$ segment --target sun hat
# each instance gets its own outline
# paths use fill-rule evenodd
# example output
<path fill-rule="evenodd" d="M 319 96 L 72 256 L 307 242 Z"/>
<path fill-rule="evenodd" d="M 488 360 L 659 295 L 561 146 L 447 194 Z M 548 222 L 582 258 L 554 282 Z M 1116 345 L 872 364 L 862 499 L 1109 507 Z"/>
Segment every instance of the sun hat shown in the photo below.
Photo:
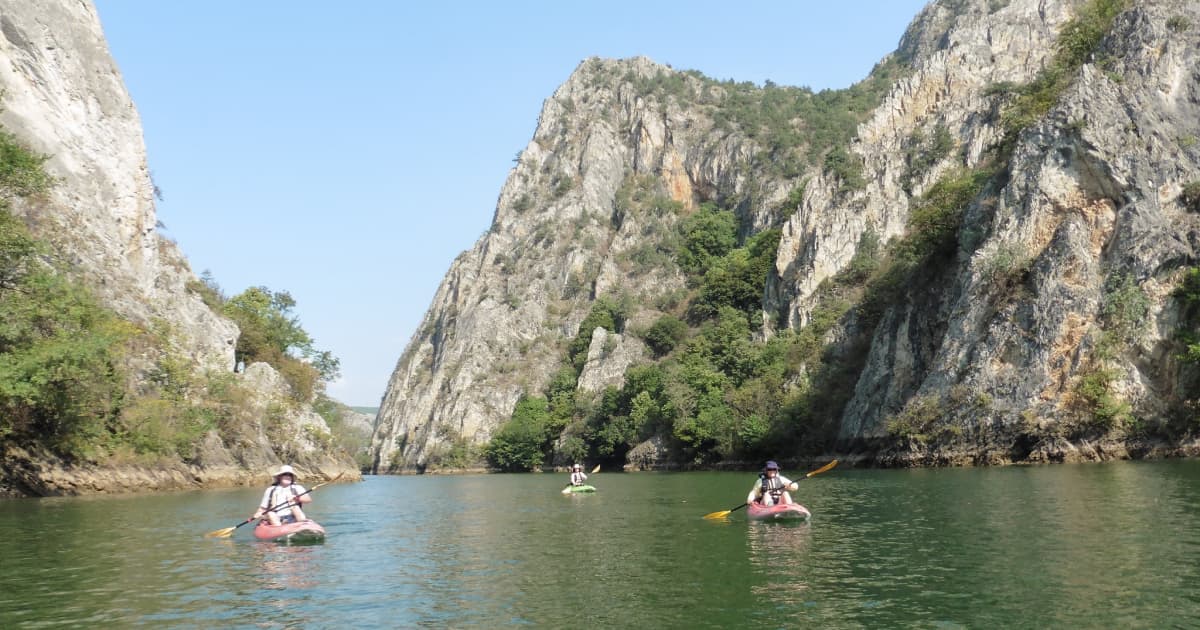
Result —
<path fill-rule="evenodd" d="M 282 475 L 287 474 L 292 475 L 294 481 L 296 477 L 296 473 L 290 465 L 282 465 L 277 472 L 275 472 L 273 476 L 276 480 Z"/>
<path fill-rule="evenodd" d="M 773 460 L 768 460 L 764 468 L 766 470 L 779 470 L 780 468 L 778 464 Z"/>

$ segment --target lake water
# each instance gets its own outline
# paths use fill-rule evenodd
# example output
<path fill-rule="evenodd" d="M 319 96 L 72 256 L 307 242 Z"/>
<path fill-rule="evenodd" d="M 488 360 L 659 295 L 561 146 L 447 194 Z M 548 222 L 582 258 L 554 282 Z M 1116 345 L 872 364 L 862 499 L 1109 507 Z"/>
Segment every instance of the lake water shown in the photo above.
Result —
<path fill-rule="evenodd" d="M 291 546 L 254 541 L 248 524 L 229 539 L 204 539 L 203 533 L 236 524 L 253 512 L 261 488 L 139 496 L 0 501 L 0 628 L 93 627 L 364 627 L 537 628 L 856 627 L 984 628 L 997 627 L 1200 628 L 1200 460 L 1030 467 L 882 471 L 839 468 L 801 482 L 796 498 L 814 513 L 810 523 L 748 523 L 742 510 L 715 522 L 702 515 L 739 505 L 755 480 L 754 473 L 592 474 L 595 495 L 561 495 L 566 475 L 517 475 L 369 477 L 363 482 L 318 489 L 308 513 L 330 532 L 323 545 Z"/>

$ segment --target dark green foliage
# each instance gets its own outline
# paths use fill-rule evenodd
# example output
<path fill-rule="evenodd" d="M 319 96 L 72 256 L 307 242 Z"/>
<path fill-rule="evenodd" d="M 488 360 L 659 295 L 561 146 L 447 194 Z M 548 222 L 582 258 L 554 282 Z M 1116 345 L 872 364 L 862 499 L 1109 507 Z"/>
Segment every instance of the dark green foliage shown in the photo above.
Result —
<path fill-rule="evenodd" d="M 784 210 L 790 213 L 795 211 L 802 204 L 805 193 L 806 193 L 807 181 L 805 181 L 789 191 L 784 203 Z"/>
<path fill-rule="evenodd" d="M 579 331 L 568 347 L 568 359 L 574 367 L 577 375 L 581 371 L 587 359 L 587 353 L 595 328 L 601 327 L 610 332 L 619 333 L 624 330 L 625 320 L 627 311 L 625 306 L 612 298 L 605 296 L 601 296 L 594 301 L 590 312 L 580 325 Z"/>
<path fill-rule="evenodd" d="M 1175 33 L 1181 33 L 1190 29 L 1191 23 L 1189 19 L 1185 16 L 1177 15 L 1178 16 L 1173 16 L 1167 20 L 1166 25 L 1169 30 Z"/>
<path fill-rule="evenodd" d="M 1178 332 L 1179 336 L 1186 346 L 1185 359 L 1192 363 L 1200 364 L 1200 267 L 1194 267 L 1187 270 L 1183 277 L 1180 286 L 1172 293 L 1180 302 L 1182 306 L 1180 315 L 1181 325 Z"/>
<path fill-rule="evenodd" d="M 861 190 L 865 187 L 866 182 L 862 174 L 862 163 L 860 158 L 840 146 L 836 146 L 825 155 L 824 166 L 825 170 L 837 177 L 840 182 L 840 190 L 845 191 Z"/>
<path fill-rule="evenodd" d="M 1108 33 L 1116 16 L 1128 7 L 1128 0 L 1091 0 L 1081 8 L 1076 18 L 1065 25 L 1061 31 L 1057 43 L 1058 55 L 1055 61 L 1070 69 L 1074 69 L 1086 62 L 1097 49 L 1102 40 Z"/>
<path fill-rule="evenodd" d="M 10 291 L 20 286 L 23 280 L 33 269 L 37 269 L 38 262 L 34 256 L 40 251 L 38 244 L 29 234 L 25 226 L 7 210 L 5 202 L 0 201 L 0 292 Z"/>
<path fill-rule="evenodd" d="M 737 218 L 732 211 L 721 209 L 710 203 L 705 203 L 695 212 L 680 223 L 681 247 L 678 256 L 679 265 L 689 273 L 702 274 L 708 269 L 714 259 L 719 259 L 735 248 L 737 241 Z"/>
<path fill-rule="evenodd" d="M 1200 213 L 1200 180 L 1196 180 L 1188 183 L 1183 188 L 1180 197 L 1180 199 L 1186 209 L 1192 212 Z"/>
<path fill-rule="evenodd" d="M 315 350 L 312 339 L 302 327 L 292 311 L 296 303 L 286 291 L 274 292 L 265 287 L 252 287 L 228 300 L 223 306 L 223 313 L 235 321 L 241 330 L 236 349 L 237 360 L 247 363 L 261 361 L 271 364 L 285 377 L 298 400 L 307 401 L 319 392 L 318 385 L 337 377 L 341 364 L 330 352 Z"/>
<path fill-rule="evenodd" d="M 28 271 L 16 286 L 0 295 L 0 440 L 9 436 L 44 444 L 65 455 L 87 457 L 98 455 L 107 435 L 107 424 L 115 418 L 124 394 L 125 375 L 121 360 L 124 343 L 133 336 L 133 328 L 99 305 L 88 292 L 52 271 L 40 268 Z"/>
<path fill-rule="evenodd" d="M 1088 414 L 1087 426 L 1102 430 L 1108 430 L 1123 424 L 1132 418 L 1130 405 L 1115 394 L 1111 386 L 1120 374 L 1114 369 L 1101 367 L 1096 367 L 1083 373 L 1074 390 Z"/>
<path fill-rule="evenodd" d="M 880 264 L 881 248 L 880 238 L 874 229 L 868 228 L 861 234 L 854 255 L 844 273 L 847 274 L 846 281 L 852 283 L 858 283 L 865 280 L 875 273 Z"/>
<path fill-rule="evenodd" d="M 664 315 L 657 320 L 645 334 L 644 341 L 656 356 L 660 357 L 669 353 L 688 336 L 688 327 L 686 323 L 672 315 Z"/>
<path fill-rule="evenodd" d="M 548 401 L 540 397 L 525 397 L 518 402 L 510 420 L 503 425 L 485 448 L 484 453 L 490 464 L 498 469 L 506 471 L 528 471 L 539 467 L 543 464 L 546 445 L 550 437 L 549 424 L 550 417 Z"/>
<path fill-rule="evenodd" d="M 1112 334 L 1118 342 L 1124 345 L 1134 342 L 1144 332 L 1145 320 L 1150 310 L 1150 302 L 1133 277 L 1126 273 L 1118 273 L 1109 277 L 1106 283 L 1101 318 L 1105 330 Z"/>
<path fill-rule="evenodd" d="M 937 164 L 950 155 L 954 147 L 954 140 L 948 129 L 943 124 L 937 124 L 932 136 L 927 138 L 918 130 L 910 137 L 906 154 L 907 169 L 901 180 L 901 187 L 911 195 L 913 183 L 921 179 Z"/>
<path fill-rule="evenodd" d="M 121 365 L 125 342 L 133 336 L 134 328 L 100 305 L 87 290 L 42 262 L 38 255 L 45 249 L 9 211 L 10 200 L 44 192 L 53 181 L 41 168 L 46 158 L 27 151 L 8 131 L 0 129 L 0 440 L 42 444 L 66 456 L 87 457 L 98 454 L 106 440 L 108 423 L 114 418 L 124 395 L 125 373 Z"/>
<path fill-rule="evenodd" d="M 200 296 L 203 302 L 213 311 L 219 312 L 223 309 L 226 299 L 210 270 L 205 270 L 198 280 L 188 281 L 186 289 Z"/>
<path fill-rule="evenodd" d="M 904 59 L 894 55 L 874 68 L 868 78 L 846 89 L 815 92 L 806 87 L 784 87 L 767 80 L 761 89 L 752 82 L 716 81 L 698 72 L 660 73 L 652 78 L 639 77 L 631 72 L 624 77 L 640 94 L 665 102 L 675 99 L 709 106 L 717 131 L 736 130 L 761 144 L 764 150 L 755 156 L 755 167 L 774 176 L 789 178 L 798 176 L 805 167 L 819 164 L 829 148 L 849 145 L 859 124 L 873 111 L 896 80 L 909 70 Z"/>
<path fill-rule="evenodd" d="M 43 166 L 48 156 L 35 154 L 27 149 L 7 130 L 0 129 L 0 201 L 6 202 L 15 197 L 25 197 L 46 191 L 54 181 L 45 171 Z"/>
<path fill-rule="evenodd" d="M 698 294 L 689 306 L 688 315 L 694 323 L 713 317 L 724 306 L 734 307 L 747 315 L 758 313 L 761 309 L 763 292 L 768 275 L 772 271 L 781 234 L 780 230 L 772 229 L 760 233 L 751 238 L 745 246 L 731 251 L 719 258 L 713 258 L 701 281 Z"/>
<path fill-rule="evenodd" d="M 927 193 L 914 202 L 910 215 L 906 235 L 896 248 L 896 258 L 904 264 L 915 265 L 932 256 L 949 256 L 957 250 L 959 230 L 964 212 L 968 206 L 981 192 L 993 173 L 987 170 L 960 170 L 949 174 L 933 185 Z"/>

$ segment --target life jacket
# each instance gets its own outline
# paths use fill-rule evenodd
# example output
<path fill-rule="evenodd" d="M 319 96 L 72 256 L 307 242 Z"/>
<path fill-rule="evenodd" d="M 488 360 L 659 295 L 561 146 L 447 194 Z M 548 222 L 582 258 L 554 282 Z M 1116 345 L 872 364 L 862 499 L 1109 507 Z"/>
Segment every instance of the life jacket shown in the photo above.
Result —
<path fill-rule="evenodd" d="M 288 486 L 284 493 L 284 497 L 282 501 L 276 500 L 277 492 L 284 489 L 277 484 L 272 484 L 272 488 L 268 505 L 268 510 L 282 506 L 290 501 L 298 495 L 293 485 Z M 287 496 L 287 491 L 290 490 L 291 496 Z"/>
<path fill-rule="evenodd" d="M 774 503 L 778 503 L 783 495 L 784 487 L 777 474 L 775 477 L 769 477 L 764 474 L 760 475 L 762 494 L 765 496 L 769 494 Z"/>

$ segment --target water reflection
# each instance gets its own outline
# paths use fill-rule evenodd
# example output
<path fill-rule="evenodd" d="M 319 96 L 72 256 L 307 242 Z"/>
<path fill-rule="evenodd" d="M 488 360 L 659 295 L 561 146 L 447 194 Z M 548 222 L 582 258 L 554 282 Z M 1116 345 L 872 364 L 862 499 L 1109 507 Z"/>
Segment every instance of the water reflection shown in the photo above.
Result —
<path fill-rule="evenodd" d="M 269 543 L 253 544 L 252 560 L 251 565 L 257 569 L 254 573 L 260 588 L 278 591 L 312 589 L 317 587 L 319 583 L 314 577 L 318 572 L 318 566 L 314 560 L 315 546 L 298 546 Z"/>
<path fill-rule="evenodd" d="M 804 570 L 805 564 L 811 562 L 809 546 L 812 540 L 811 524 L 807 521 L 787 522 L 752 521 L 747 523 L 747 555 L 754 572 L 762 578 L 755 581 L 750 591 L 758 601 L 769 602 L 772 608 L 802 604 L 809 589 L 809 577 Z"/>
<path fill-rule="evenodd" d="M 970 470 L 888 471 L 841 470 L 804 486 L 803 502 L 815 515 L 809 522 L 749 522 L 741 511 L 720 522 L 701 518 L 745 496 L 745 476 L 726 473 L 606 475 L 602 493 L 563 497 L 558 475 L 372 478 L 363 484 L 326 487 L 312 515 L 330 531 L 323 546 L 289 546 L 255 541 L 247 527 L 228 539 L 205 539 L 202 533 L 232 524 L 257 497 L 257 489 L 129 498 L 0 502 L 0 628 L 48 626 L 284 627 L 732 627 L 1085 627 L 1200 627 L 1200 461 Z"/>

